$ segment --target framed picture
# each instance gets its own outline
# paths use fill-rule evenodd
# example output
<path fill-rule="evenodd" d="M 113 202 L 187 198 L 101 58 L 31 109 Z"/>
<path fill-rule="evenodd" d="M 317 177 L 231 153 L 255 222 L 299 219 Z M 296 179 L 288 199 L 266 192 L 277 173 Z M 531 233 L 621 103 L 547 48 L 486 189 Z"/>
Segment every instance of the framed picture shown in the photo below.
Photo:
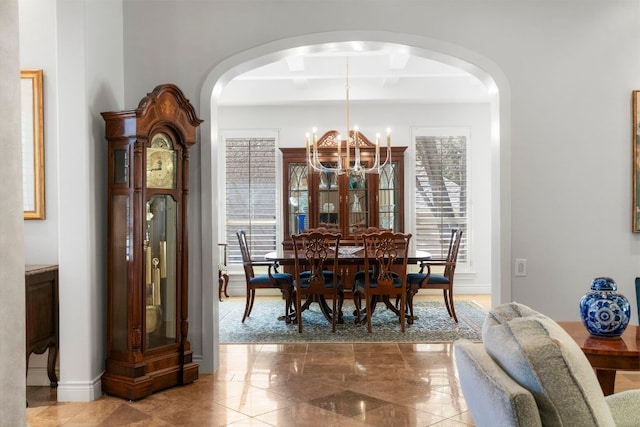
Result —
<path fill-rule="evenodd" d="M 44 151 L 43 94 L 43 70 L 21 70 L 21 102 L 23 177 L 23 189 L 24 219 L 45 219 Z"/>
<path fill-rule="evenodd" d="M 632 217 L 632 232 L 640 232 L 640 91 L 633 91 L 632 98 L 632 119 L 633 123 L 632 154 L 632 159 L 633 165 L 632 170 L 633 194 Z"/>

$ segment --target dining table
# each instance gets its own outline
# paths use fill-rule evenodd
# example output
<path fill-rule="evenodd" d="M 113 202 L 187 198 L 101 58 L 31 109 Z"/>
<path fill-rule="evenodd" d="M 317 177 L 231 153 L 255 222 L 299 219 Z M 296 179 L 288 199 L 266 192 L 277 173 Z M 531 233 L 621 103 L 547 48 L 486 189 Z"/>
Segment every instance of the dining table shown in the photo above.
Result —
<path fill-rule="evenodd" d="M 341 245 L 338 250 L 338 263 L 342 275 L 349 272 L 353 272 L 360 266 L 364 265 L 365 252 L 363 246 L 353 245 Z M 401 264 L 406 256 L 408 265 L 416 264 L 421 265 L 429 261 L 432 257 L 431 253 L 426 251 L 409 248 L 399 248 L 396 263 Z M 264 256 L 265 260 L 273 262 L 277 267 L 284 266 L 293 266 L 295 263 L 295 250 L 281 248 L 275 251 L 269 252 Z M 332 315 L 331 309 L 325 300 L 322 296 L 310 296 L 301 307 L 302 311 L 308 309 L 313 302 L 318 303 L 322 313 L 327 320 L 331 321 Z M 400 311 L 391 302 L 387 296 L 381 300 L 388 309 L 392 310 L 398 316 Z M 370 302 L 373 311 L 378 301 L 374 300 Z M 342 313 L 339 313 L 338 322 L 343 324 Z M 300 253 L 299 256 L 301 260 L 305 256 Z M 293 320 L 296 314 L 291 314 Z"/>

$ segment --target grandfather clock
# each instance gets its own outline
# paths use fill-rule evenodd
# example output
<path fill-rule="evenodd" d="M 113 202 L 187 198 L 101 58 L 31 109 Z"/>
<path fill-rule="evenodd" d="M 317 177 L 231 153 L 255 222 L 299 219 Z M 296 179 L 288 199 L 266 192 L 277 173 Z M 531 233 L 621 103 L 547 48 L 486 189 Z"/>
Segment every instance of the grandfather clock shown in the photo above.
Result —
<path fill-rule="evenodd" d="M 188 336 L 188 220 L 189 148 L 196 143 L 196 128 L 203 122 L 196 115 L 194 108 L 176 85 L 167 84 L 158 86 L 139 102 L 138 109 L 118 112 L 103 112 L 108 144 L 108 199 L 107 354 L 105 372 L 102 377 L 102 388 L 105 393 L 133 400 L 141 398 L 161 389 L 192 382 L 198 378 L 198 365 L 193 362 Z"/>

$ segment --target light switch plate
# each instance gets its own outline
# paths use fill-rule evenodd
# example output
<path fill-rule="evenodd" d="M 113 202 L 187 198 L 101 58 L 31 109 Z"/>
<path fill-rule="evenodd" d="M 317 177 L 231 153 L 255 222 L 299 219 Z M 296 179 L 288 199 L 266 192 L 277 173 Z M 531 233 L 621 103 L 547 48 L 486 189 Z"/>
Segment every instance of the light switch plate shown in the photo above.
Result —
<path fill-rule="evenodd" d="M 518 277 L 525 277 L 527 274 L 526 270 L 527 266 L 527 260 L 525 259 L 515 259 L 515 276 Z"/>

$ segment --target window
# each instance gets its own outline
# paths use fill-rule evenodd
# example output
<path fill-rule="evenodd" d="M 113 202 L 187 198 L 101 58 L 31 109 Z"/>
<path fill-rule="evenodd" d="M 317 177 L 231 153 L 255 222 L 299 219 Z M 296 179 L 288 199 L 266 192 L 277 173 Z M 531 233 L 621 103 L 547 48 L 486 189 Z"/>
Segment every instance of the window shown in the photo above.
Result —
<path fill-rule="evenodd" d="M 458 262 L 467 262 L 467 231 L 468 227 L 467 188 L 467 136 L 416 136 L 415 143 L 415 180 L 416 190 L 415 208 L 416 248 L 430 252 L 434 258 L 446 258 L 452 228 L 462 228 L 464 232 L 458 256 Z"/>
<path fill-rule="evenodd" d="M 228 244 L 228 264 L 242 264 L 242 258 L 239 248 L 236 232 L 243 229 L 246 233 L 250 251 L 253 257 L 259 258 L 268 252 L 276 250 L 276 208 L 277 204 L 276 179 L 275 138 L 226 138 L 225 142 L 226 146 L 226 220 L 225 231 Z"/>

